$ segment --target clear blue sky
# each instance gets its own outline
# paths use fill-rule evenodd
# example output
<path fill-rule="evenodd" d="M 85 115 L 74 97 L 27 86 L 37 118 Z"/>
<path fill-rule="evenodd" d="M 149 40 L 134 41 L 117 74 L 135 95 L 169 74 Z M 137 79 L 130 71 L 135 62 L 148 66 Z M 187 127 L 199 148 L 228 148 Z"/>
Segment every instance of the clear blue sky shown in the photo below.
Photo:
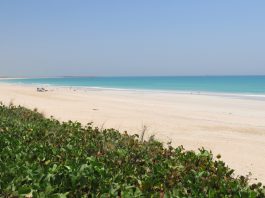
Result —
<path fill-rule="evenodd" d="M 166 1 L 146 0 L 99 0 L 95 1 L 83 0 L 46 0 L 42 1 L 30 0 L 0 0 L 0 75 L 46 76 L 67 75 L 101 75 L 105 76 L 136 75 L 246 75 L 265 74 L 265 0 L 224 0 L 220 1 L 206 0 L 170 0 Z"/>

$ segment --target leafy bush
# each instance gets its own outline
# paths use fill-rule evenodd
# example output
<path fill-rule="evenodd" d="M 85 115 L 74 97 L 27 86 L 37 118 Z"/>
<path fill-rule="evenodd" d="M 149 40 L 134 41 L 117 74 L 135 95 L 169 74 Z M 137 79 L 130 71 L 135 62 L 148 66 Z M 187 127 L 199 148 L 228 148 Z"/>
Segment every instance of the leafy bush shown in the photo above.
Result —
<path fill-rule="evenodd" d="M 214 160 L 212 153 L 202 148 L 196 153 L 192 151 L 185 151 L 182 146 L 175 148 L 169 145 L 165 148 L 162 144 L 152 138 L 148 141 L 140 141 L 137 135 L 129 136 L 126 132 L 122 134 L 112 128 L 101 131 L 97 128 L 94 128 L 89 124 L 83 128 L 79 122 L 65 122 L 61 123 L 53 118 L 47 119 L 37 112 L 21 107 L 8 106 L 0 105 L 0 197 L 265 197 L 264 188 L 261 183 L 249 185 L 247 177 L 233 177 L 233 170 L 226 166 L 222 160 Z"/>

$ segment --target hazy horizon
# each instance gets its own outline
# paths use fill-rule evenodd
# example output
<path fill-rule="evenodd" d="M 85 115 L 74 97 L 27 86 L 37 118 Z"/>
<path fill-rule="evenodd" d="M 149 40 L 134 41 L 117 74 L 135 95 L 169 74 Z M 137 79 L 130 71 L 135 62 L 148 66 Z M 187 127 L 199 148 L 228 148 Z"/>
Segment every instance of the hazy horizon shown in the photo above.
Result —
<path fill-rule="evenodd" d="M 130 78 L 131 77 L 234 77 L 265 77 L 265 75 L 263 74 L 240 75 L 236 75 L 232 74 L 233 75 L 50 75 L 44 76 L 38 75 L 33 75 L 29 76 L 25 75 L 17 76 L 12 75 L 10 76 L 6 75 L 0 76 L 0 78 L 102 78 L 100 77 L 105 78 L 103 77 L 109 78 L 113 78 L 126 77 Z"/>
<path fill-rule="evenodd" d="M 169 1 L 165 2 L 155 1 L 99 1 L 95 2 L 81 1 L 56 1 L 48 0 L 43 2 L 30 0 L 24 1 L 0 1 L 0 24 L 2 30 L 0 34 L 0 76 L 23 77 L 93 76 L 234 76 L 265 75 L 265 11 L 265 1 L 224 1 L 220 2 L 206 1 Z"/>

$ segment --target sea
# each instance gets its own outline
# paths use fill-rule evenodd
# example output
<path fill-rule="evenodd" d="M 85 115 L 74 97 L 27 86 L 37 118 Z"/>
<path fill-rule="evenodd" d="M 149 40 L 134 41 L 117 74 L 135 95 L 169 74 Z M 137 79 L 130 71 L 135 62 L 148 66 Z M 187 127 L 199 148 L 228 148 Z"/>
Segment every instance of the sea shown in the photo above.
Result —
<path fill-rule="evenodd" d="M 208 94 L 231 95 L 237 95 L 261 97 L 265 97 L 265 76 L 156 76 L 150 77 L 143 76 L 139 77 L 64 77 L 42 78 L 31 78 L 17 79 L 1 80 L 10 83 L 35 85 L 39 86 L 43 85 L 47 86 L 80 87 L 94 89 L 104 89 L 125 90 L 148 91 L 170 92 L 181 93 Z"/>

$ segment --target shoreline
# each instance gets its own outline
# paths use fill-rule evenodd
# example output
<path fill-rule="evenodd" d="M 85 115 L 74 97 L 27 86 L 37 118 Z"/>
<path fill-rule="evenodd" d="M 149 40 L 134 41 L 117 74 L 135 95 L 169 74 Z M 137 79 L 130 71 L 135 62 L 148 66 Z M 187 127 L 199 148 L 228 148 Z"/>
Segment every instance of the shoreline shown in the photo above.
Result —
<path fill-rule="evenodd" d="M 36 92 L 36 86 L 29 86 L 22 84 L 16 84 L 0 83 L 0 100 L 6 104 L 12 103 L 32 109 L 36 108 L 47 117 L 53 116 L 61 121 L 75 120 L 85 124 L 91 122 L 100 128 L 114 128 L 122 132 L 125 130 L 132 134 L 136 133 L 140 134 L 144 127 L 147 126 L 146 138 L 152 135 L 157 139 L 165 143 L 171 140 L 173 146 L 183 145 L 187 150 L 196 150 L 202 147 L 213 151 L 214 156 L 221 154 L 224 161 L 240 175 L 246 175 L 249 171 L 253 173 L 252 179 L 255 178 L 264 183 L 265 181 L 265 174 L 263 165 L 265 164 L 265 126 L 264 122 L 265 114 L 265 100 L 249 100 L 240 98 L 187 94 L 154 93 L 126 91 L 79 89 L 68 87 L 47 86 L 48 92 Z"/>
<path fill-rule="evenodd" d="M 80 86 L 64 85 L 42 84 L 34 84 L 23 83 L 15 82 L 17 83 L 4 82 L 0 77 L 0 84 L 15 85 L 20 86 L 24 86 L 38 88 L 36 87 L 53 88 L 70 88 L 78 90 L 93 91 L 118 91 L 132 93 L 137 92 L 135 93 L 163 94 L 192 95 L 196 95 L 209 96 L 235 98 L 241 99 L 256 100 L 260 100 L 265 101 L 265 93 L 263 94 L 247 93 L 238 93 L 216 92 L 194 91 L 169 90 L 149 89 L 144 89 L 122 88 L 103 87 L 91 86 Z M 19 78 L 20 79 L 29 79 L 27 78 Z M 19 79 L 17 78 L 13 78 L 15 79 Z M 10 79 L 8 80 L 14 80 Z"/>

